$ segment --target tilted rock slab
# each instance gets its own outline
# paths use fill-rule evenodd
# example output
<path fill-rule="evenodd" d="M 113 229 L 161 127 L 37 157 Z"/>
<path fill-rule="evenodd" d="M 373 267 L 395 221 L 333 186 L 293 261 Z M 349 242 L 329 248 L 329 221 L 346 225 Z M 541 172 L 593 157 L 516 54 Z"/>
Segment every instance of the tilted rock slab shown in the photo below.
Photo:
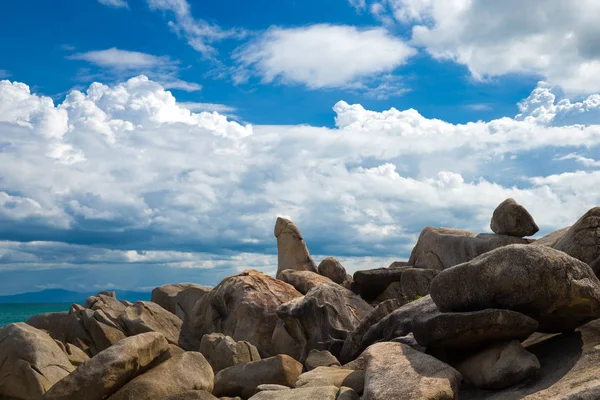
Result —
<path fill-rule="evenodd" d="M 152 292 L 151 301 L 159 305 L 171 313 L 176 315 L 183 320 L 198 300 L 211 291 L 212 287 L 198 285 L 193 283 L 180 283 L 176 284 L 168 284 L 155 288 Z"/>
<path fill-rule="evenodd" d="M 240 274 L 226 278 L 209 293 L 196 303 L 192 313 L 184 322 L 182 328 L 182 333 L 191 343 L 189 350 L 198 350 L 203 335 L 213 333 L 222 333 L 238 341 L 247 341 L 255 345 L 262 357 L 271 355 L 271 344 L 272 336 L 278 321 L 276 311 L 279 306 L 291 300 L 303 296 L 290 285 L 254 270 L 247 270 Z"/>
<path fill-rule="evenodd" d="M 600 317 L 600 283 L 591 268 L 586 264 L 562 252 L 545 246 L 513 245 L 494 250 L 471 261 L 441 272 L 433 281 L 431 287 L 431 297 L 441 312 L 457 312 L 476 311 L 491 308 L 507 309 L 516 311 L 536 319 L 539 324 L 538 331 L 547 333 L 569 331 L 587 322 Z"/>
<path fill-rule="evenodd" d="M 44 400 L 102 400 L 113 394 L 134 378 L 155 366 L 163 355 L 169 348 L 168 342 L 162 334 L 156 333 L 145 333 L 124 339 L 111 347 L 101 352 L 80 366 L 73 372 L 54 385 L 44 396 Z"/>
<path fill-rule="evenodd" d="M 308 271 L 296 271 L 287 269 L 283 271 L 278 275 L 278 279 L 283 281 L 291 285 L 302 294 L 306 294 L 314 287 L 325 284 L 338 285 L 328 278 L 317 273 Z"/>
<path fill-rule="evenodd" d="M 480 311 L 457 313 L 443 313 L 418 315 L 414 318 L 412 326 L 414 337 L 420 345 L 428 348 L 455 349 L 471 350 L 479 348 L 495 343 L 515 339 L 524 340 L 537 330 L 538 324 L 536 320 L 518 312 L 507 310 L 488 309 Z"/>
<path fill-rule="evenodd" d="M 518 237 L 532 236 L 539 231 L 539 228 L 530 214 L 523 206 L 519 204 L 512 198 L 509 198 L 504 201 L 494 210 L 490 225 L 491 230 L 497 234 L 508 235 Z"/>
<path fill-rule="evenodd" d="M 483 234 L 475 234 L 469 231 L 459 229 L 443 228 L 435 228 L 430 226 L 423 229 L 418 240 L 416 245 L 412 251 L 409 259 L 409 263 L 415 266 L 439 270 L 443 270 L 451 267 L 471 260 L 480 255 L 497 248 L 513 244 L 528 244 L 529 240 L 507 235 Z"/>
<path fill-rule="evenodd" d="M 130 381 L 108 399 L 110 400 L 153 400 L 191 390 L 203 390 L 209 392 L 213 391 L 214 383 L 214 374 L 210 365 L 202 354 L 197 352 L 185 352 L 171 358 L 154 368 Z"/>
<path fill-rule="evenodd" d="M 571 227 L 566 232 L 561 238 L 553 247 L 558 250 L 562 251 L 588 264 L 591 264 L 600 257 L 600 207 L 595 207 L 587 212 Z"/>
<path fill-rule="evenodd" d="M 240 396 L 247 399 L 257 393 L 259 385 L 266 384 L 275 384 L 293 387 L 302 372 L 302 364 L 287 355 L 279 355 L 262 360 L 249 363 L 238 364 L 218 372 L 215 377 L 215 384 L 213 394 L 218 397 L 229 396 Z"/>
<path fill-rule="evenodd" d="M 402 267 L 400 268 L 380 268 L 367 270 L 363 270 L 355 272 L 353 277 L 354 281 L 352 289 L 354 291 L 367 301 L 371 301 L 384 292 L 389 285 L 393 282 L 400 282 L 402 275 L 409 267 Z"/>
<path fill-rule="evenodd" d="M 74 369 L 63 351 L 48 334 L 24 323 L 9 324 L 0 330 L 0 397 L 22 400 L 38 400 L 56 383 L 71 373 Z"/>
<path fill-rule="evenodd" d="M 305 242 L 299 230 L 293 222 L 287 219 L 279 217 L 276 222 L 274 234 L 277 239 L 278 259 L 278 264 L 277 277 L 283 271 L 289 269 L 299 271 L 306 271 L 317 272 L 317 266 L 312 259 L 309 253 Z"/>
<path fill-rule="evenodd" d="M 403 344 L 397 343 L 385 342 L 372 345 L 364 353 L 366 364 L 363 400 L 386 400 L 409 399 L 432 400 L 451 400 L 458 399 L 458 393 L 461 380 L 461 374 L 450 366 L 429 355 L 417 351 Z"/>

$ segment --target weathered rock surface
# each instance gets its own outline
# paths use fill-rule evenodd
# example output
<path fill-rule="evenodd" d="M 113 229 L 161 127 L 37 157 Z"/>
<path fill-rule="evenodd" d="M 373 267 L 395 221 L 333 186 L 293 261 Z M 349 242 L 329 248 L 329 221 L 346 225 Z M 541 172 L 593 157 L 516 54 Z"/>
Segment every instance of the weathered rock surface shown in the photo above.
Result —
<path fill-rule="evenodd" d="M 286 355 L 279 355 L 262 360 L 249 363 L 238 364 L 220 371 L 216 374 L 213 394 L 218 397 L 227 396 L 240 396 L 246 399 L 257 393 L 257 387 L 262 384 L 275 384 L 293 387 L 302 372 L 302 364 Z"/>
<path fill-rule="evenodd" d="M 82 350 L 78 347 L 70 343 L 65 343 L 67 344 L 63 344 L 63 349 L 67 357 L 73 366 L 78 366 L 90 359 L 90 357 Z M 61 343 L 63 342 L 58 342 Z"/>
<path fill-rule="evenodd" d="M 541 238 L 530 244 L 536 246 L 541 246 L 554 247 L 558 242 L 570 228 L 570 227 L 563 228 L 559 230 L 552 232 Z"/>
<path fill-rule="evenodd" d="M 410 268 L 403 271 L 401 279 L 401 291 L 404 298 L 408 300 L 414 300 L 429 294 L 431 282 L 439 272 L 438 270 L 423 268 Z"/>
<path fill-rule="evenodd" d="M 496 344 L 468 358 L 457 365 L 456 368 L 462 375 L 465 382 L 478 388 L 489 389 L 500 389 L 512 386 L 528 378 L 537 372 L 540 368 L 540 364 L 536 356 L 524 349 L 518 339 L 513 341 Z"/>
<path fill-rule="evenodd" d="M 554 246 L 555 249 L 562 251 L 588 264 L 590 264 L 600 257 L 600 207 L 595 207 L 584 214 L 561 238 Z"/>
<path fill-rule="evenodd" d="M 177 284 L 171 284 L 165 285 L 155 288 L 152 292 L 151 301 L 157 304 L 178 317 L 183 320 L 186 315 L 190 313 L 195 303 L 212 290 L 212 287 L 198 285 L 191 283 L 181 283 Z"/>
<path fill-rule="evenodd" d="M 361 351 L 376 342 L 381 340 L 388 341 L 398 337 L 404 336 L 411 332 L 414 318 L 418 315 L 423 316 L 431 314 L 438 314 L 439 312 L 430 295 L 428 295 L 422 298 L 406 304 L 392 312 L 383 318 L 377 323 L 370 327 L 366 334 L 362 337 L 359 348 Z"/>
<path fill-rule="evenodd" d="M 318 367 L 324 367 L 341 366 L 341 365 L 337 358 L 328 351 L 321 351 L 312 349 L 309 353 L 306 359 L 305 364 L 307 370 L 309 371 Z"/>
<path fill-rule="evenodd" d="M 101 309 L 92 310 L 90 309 L 85 309 L 78 314 L 78 316 L 82 324 L 90 339 L 90 344 L 89 344 L 92 355 L 94 355 L 108 348 L 119 341 L 125 338 L 126 336 L 121 327 L 104 313 Z"/>
<path fill-rule="evenodd" d="M 528 244 L 529 240 L 506 235 L 484 234 L 475 234 L 469 231 L 459 229 L 443 228 L 435 228 L 430 226 L 423 229 L 420 235 L 416 245 L 412 251 L 409 259 L 409 263 L 416 266 L 439 270 L 443 270 L 451 267 L 471 260 L 480 255 L 497 248 L 513 244 Z"/>
<path fill-rule="evenodd" d="M 191 350 L 199 349 L 201 339 L 205 334 L 216 333 L 222 333 L 238 341 L 247 341 L 256 346 L 262 356 L 267 356 L 271 354 L 271 342 L 273 333 L 278 321 L 276 310 L 281 304 L 302 296 L 292 286 L 254 270 L 249 270 L 240 274 L 226 278 L 208 294 L 201 299 L 195 306 L 191 316 L 184 321 L 181 332 L 191 341 Z"/>
<path fill-rule="evenodd" d="M 401 282 L 393 282 L 388 285 L 386 289 L 373 300 L 371 304 L 379 304 L 385 301 L 393 300 L 403 303 L 401 304 L 405 304 L 409 301 L 404 297 Z"/>
<path fill-rule="evenodd" d="M 589 321 L 600 317 L 600 282 L 588 265 L 560 251 L 544 246 L 512 245 L 492 251 L 473 260 L 442 272 L 433 280 L 431 287 L 431 296 L 442 312 L 460 312 L 481 310 L 491 308 L 508 309 L 520 312 L 537 320 L 541 332 L 558 332 L 571 330 Z"/>
<path fill-rule="evenodd" d="M 341 387 L 338 392 L 336 400 L 360 400 L 360 396 L 352 389 L 347 387 Z"/>
<path fill-rule="evenodd" d="M 213 391 L 214 381 L 214 374 L 212 369 L 209 364 L 201 353 L 193 352 L 185 352 L 169 359 L 147 372 L 135 378 L 129 382 L 109 398 L 109 400 L 152 400 L 192 390 L 203 390 L 209 392 Z"/>
<path fill-rule="evenodd" d="M 56 342 L 45 332 L 23 323 L 17 323 L 8 325 L 0 330 L 0 398 L 6 398 L 22 400 L 39 400 L 54 384 L 62 379 L 74 370 L 66 355 Z"/>
<path fill-rule="evenodd" d="M 309 351 L 313 349 L 330 351 L 333 355 L 338 355 L 348 334 L 356 328 L 362 319 L 368 316 L 374 310 L 366 302 L 352 292 L 337 285 L 321 285 L 313 288 L 303 297 L 295 299 L 280 306 L 277 310 L 278 317 L 284 321 L 286 329 L 291 337 L 303 348 L 301 360 L 305 359 Z"/>
<path fill-rule="evenodd" d="M 347 288 L 350 288 L 352 283 L 352 276 L 350 276 L 340 262 L 333 257 L 327 257 L 321 261 L 317 268 L 319 274 L 326 277 L 330 279 L 334 282 L 338 284 Z"/>
<path fill-rule="evenodd" d="M 181 332 L 182 323 L 181 319 L 153 302 L 148 302 L 138 301 L 132 306 L 127 308 L 125 312 L 120 318 L 120 322 L 124 327 L 129 336 L 149 332 L 158 332 L 164 335 L 168 342 L 172 344 L 178 344 L 185 348 L 189 348 L 188 340 Z"/>
<path fill-rule="evenodd" d="M 162 334 L 152 332 L 126 338 L 95 356 L 80 366 L 73 372 L 54 385 L 44 396 L 44 400 L 101 400 L 110 396 L 134 378 L 152 368 L 164 353 L 168 351 L 169 346 L 165 338 Z"/>
<path fill-rule="evenodd" d="M 336 386 L 326 386 L 324 387 L 313 387 L 280 391 L 263 391 L 258 393 L 250 398 L 252 400 L 329 400 L 336 400 L 337 394 L 339 390 Z"/>
<path fill-rule="evenodd" d="M 402 274 L 408 267 L 402 268 L 380 268 L 368 270 L 356 271 L 353 276 L 354 282 L 352 289 L 354 291 L 367 301 L 375 300 L 392 282 L 400 282 Z"/>
<path fill-rule="evenodd" d="M 447 400 L 458 399 L 458 392 L 461 380 L 460 373 L 448 365 L 431 356 L 414 350 L 408 346 L 398 343 L 385 342 L 372 345 L 364 353 L 367 365 L 366 367 L 363 400 L 419 399 L 428 400 Z"/>
<path fill-rule="evenodd" d="M 200 351 L 207 359 L 215 373 L 221 370 L 237 364 L 259 361 L 261 358 L 255 346 L 248 342 L 242 341 L 237 342 L 230 337 L 219 333 L 203 335 L 200 346 Z"/>
<path fill-rule="evenodd" d="M 365 348 L 362 347 L 362 343 L 363 337 L 371 327 L 380 321 L 389 314 L 400 307 L 401 303 L 397 300 L 388 300 L 381 303 L 369 313 L 370 314 L 361 320 L 361 321 L 353 331 L 348 334 L 341 350 L 339 358 L 342 363 L 347 363 L 358 357 Z"/>
<path fill-rule="evenodd" d="M 477 349 L 497 342 L 508 341 L 515 339 L 524 340 L 536 331 L 538 325 L 537 321 L 525 315 L 509 310 L 486 309 L 481 311 L 458 313 L 438 313 L 418 315 L 414 318 L 412 326 L 414 336 L 419 344 L 428 348 L 455 349 Z"/>
<path fill-rule="evenodd" d="M 494 210 L 490 225 L 491 230 L 497 234 L 514 236 L 519 237 L 531 236 L 538 232 L 539 228 L 530 214 L 523 206 L 519 204 L 512 198 L 509 198 L 498 205 L 498 207 Z"/>
<path fill-rule="evenodd" d="M 209 392 L 200 390 L 194 390 L 192 391 L 188 391 L 181 393 L 176 394 L 162 398 L 161 400 L 220 400 Z"/>
<path fill-rule="evenodd" d="M 274 232 L 275 237 L 277 238 L 278 264 L 277 277 L 283 271 L 289 269 L 299 271 L 306 271 L 317 272 L 317 267 L 309 253 L 305 242 L 299 230 L 293 222 L 287 219 L 279 217 L 276 221 Z"/>
<path fill-rule="evenodd" d="M 288 269 L 283 271 L 278 275 L 278 279 L 291 285 L 300 293 L 305 294 L 313 288 L 320 285 L 338 285 L 328 278 L 317 273 L 309 271 L 297 271 Z"/>
<path fill-rule="evenodd" d="M 347 369 L 334 367 L 320 367 L 300 375 L 295 385 L 296 388 L 311 387 L 334 386 L 339 388 L 343 386 L 352 388 L 354 390 L 359 393 L 363 393 L 364 383 L 364 371 L 359 370 L 355 371 Z"/>
<path fill-rule="evenodd" d="M 275 391 L 286 390 L 290 390 L 291 388 L 287 386 L 274 384 L 262 384 L 257 387 L 257 391 Z"/>

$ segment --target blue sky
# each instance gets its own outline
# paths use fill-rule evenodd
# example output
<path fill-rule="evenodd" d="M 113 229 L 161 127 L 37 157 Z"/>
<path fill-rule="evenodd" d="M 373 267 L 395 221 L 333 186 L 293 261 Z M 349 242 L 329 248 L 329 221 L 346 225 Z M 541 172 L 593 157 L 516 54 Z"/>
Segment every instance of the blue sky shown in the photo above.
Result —
<path fill-rule="evenodd" d="M 349 270 L 384 266 L 395 259 L 406 259 L 424 225 L 451 226 L 486 233 L 494 206 L 511 196 L 529 208 L 544 233 L 571 224 L 589 208 L 599 204 L 600 82 L 600 48 L 596 45 L 598 5 L 593 2 L 548 1 L 424 0 L 233 1 L 151 0 L 56 0 L 51 7 L 40 1 L 27 0 L 2 3 L 0 23 L 0 295 L 56 287 L 76 290 L 103 288 L 146 289 L 169 282 L 190 281 L 213 285 L 227 275 L 252 267 L 271 274 L 276 268 L 274 224 L 277 215 L 289 216 L 299 225 L 317 262 L 324 256 L 338 256 Z"/>

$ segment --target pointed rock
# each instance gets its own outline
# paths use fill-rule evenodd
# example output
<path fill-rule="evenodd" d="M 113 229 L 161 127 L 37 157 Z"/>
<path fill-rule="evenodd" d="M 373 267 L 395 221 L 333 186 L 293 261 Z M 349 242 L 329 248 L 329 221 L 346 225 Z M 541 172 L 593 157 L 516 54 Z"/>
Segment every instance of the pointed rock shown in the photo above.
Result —
<path fill-rule="evenodd" d="M 317 267 L 309 253 L 305 242 L 299 230 L 293 222 L 282 217 L 278 217 L 275 225 L 274 234 L 277 239 L 278 259 L 278 264 L 277 277 L 283 271 L 289 269 L 297 271 L 306 271 L 317 272 Z"/>
<path fill-rule="evenodd" d="M 507 235 L 518 237 L 532 236 L 539 231 L 539 228 L 528 211 L 523 206 L 519 204 L 512 198 L 509 198 L 498 205 L 493 214 L 490 225 L 491 230 L 496 234 Z"/>

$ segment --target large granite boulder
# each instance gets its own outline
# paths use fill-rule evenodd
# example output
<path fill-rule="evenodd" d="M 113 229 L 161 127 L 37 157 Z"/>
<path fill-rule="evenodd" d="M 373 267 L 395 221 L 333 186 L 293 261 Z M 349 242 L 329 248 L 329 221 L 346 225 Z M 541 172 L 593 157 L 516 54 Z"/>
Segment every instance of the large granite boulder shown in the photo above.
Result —
<path fill-rule="evenodd" d="M 530 245 L 537 246 L 541 246 L 554 247 L 561 239 L 571 227 L 569 226 L 556 231 L 550 233 L 535 241 Z"/>
<path fill-rule="evenodd" d="M 193 391 L 188 391 L 180 393 L 165 397 L 159 400 L 220 400 L 209 392 L 201 390 L 191 390 Z"/>
<path fill-rule="evenodd" d="M 367 333 L 370 328 L 392 312 L 397 309 L 402 305 L 398 300 L 388 300 L 381 303 L 375 308 L 364 318 L 360 322 L 354 330 L 348 333 L 339 356 L 340 361 L 343 363 L 347 363 L 358 357 L 363 350 L 362 343 L 363 336 Z"/>
<path fill-rule="evenodd" d="M 461 380 L 461 374 L 450 366 L 429 355 L 414 350 L 410 347 L 399 343 L 385 342 L 372 345 L 364 353 L 366 364 L 363 400 L 421 399 L 426 400 L 449 400 L 458 399 L 458 392 Z"/>
<path fill-rule="evenodd" d="M 414 300 L 429 294 L 431 282 L 439 272 L 438 270 L 425 268 L 409 268 L 404 271 L 401 278 L 401 291 L 404 298 L 408 300 Z"/>
<path fill-rule="evenodd" d="M 309 271 L 297 271 L 288 269 L 283 271 L 278 275 L 278 279 L 283 281 L 293 286 L 299 293 L 305 294 L 313 288 L 319 285 L 338 285 L 328 278 L 317 273 Z"/>
<path fill-rule="evenodd" d="M 213 333 L 222 333 L 238 341 L 247 341 L 256 346 L 262 356 L 267 356 L 271 354 L 271 344 L 272 336 L 278 321 L 276 311 L 279 306 L 291 300 L 303 296 L 290 285 L 253 270 L 249 270 L 240 274 L 226 278 L 209 293 L 196 303 L 191 315 L 183 322 L 182 333 L 191 343 L 190 350 L 198 350 L 203 335 Z"/>
<path fill-rule="evenodd" d="M 377 296 L 371 303 L 372 305 L 379 304 L 386 301 L 390 300 L 394 300 L 400 302 L 401 304 L 405 304 L 409 302 L 408 298 L 404 296 L 401 282 L 391 282 L 384 291 Z"/>
<path fill-rule="evenodd" d="M 262 384 L 275 384 L 293 387 L 302 372 L 302 364 L 286 355 L 280 355 L 249 363 L 238 364 L 222 370 L 216 374 L 213 394 L 218 397 L 229 396 L 229 397 L 240 396 L 246 400 L 258 392 L 257 387 Z"/>
<path fill-rule="evenodd" d="M 191 283 L 179 283 L 177 284 L 168 284 L 155 288 L 152 292 L 151 301 L 159 305 L 171 313 L 177 315 L 182 321 L 193 307 L 197 301 L 212 290 L 212 288 L 207 286 L 203 286 Z"/>
<path fill-rule="evenodd" d="M 61 348 L 47 333 L 23 323 L 14 323 L 6 326 L 0 330 L 0 398 L 6 398 L 18 400 L 39 400 L 52 386 L 72 372 L 74 368 Z"/>
<path fill-rule="evenodd" d="M 337 395 L 339 391 L 337 387 L 333 386 L 326 386 L 324 387 L 311 387 L 281 391 L 280 390 L 274 391 L 262 391 L 249 398 L 253 400 L 331 400 L 341 399 Z"/>
<path fill-rule="evenodd" d="M 509 310 L 486 309 L 481 311 L 458 313 L 437 313 L 418 315 L 414 318 L 412 326 L 414 337 L 420 345 L 429 348 L 473 350 L 498 342 L 507 341 L 514 339 L 524 340 L 536 331 L 538 325 L 537 321 L 525 315 Z"/>
<path fill-rule="evenodd" d="M 129 336 L 147 332 L 158 332 L 164 335 L 168 342 L 172 344 L 178 344 L 182 347 L 186 348 L 190 347 L 186 336 L 181 334 L 181 329 L 183 322 L 176 316 L 155 303 L 139 301 L 127 308 L 125 313 L 120 318 L 121 325 L 124 326 L 126 332 Z"/>
<path fill-rule="evenodd" d="M 104 400 L 116 392 L 128 382 L 137 376 L 147 371 L 158 364 L 162 357 L 169 349 L 168 342 L 162 334 L 152 332 L 126 338 L 100 353 L 81 365 L 73 372 L 54 385 L 44 396 L 44 400 Z"/>
<path fill-rule="evenodd" d="M 274 234 L 277 239 L 278 259 L 278 264 L 277 277 L 283 271 L 289 269 L 299 271 L 308 271 L 317 272 L 317 267 L 309 253 L 305 242 L 299 230 L 293 222 L 287 219 L 279 217 L 276 222 Z"/>
<path fill-rule="evenodd" d="M 85 309 L 77 313 L 76 317 L 80 320 L 89 338 L 89 350 L 93 356 L 110 347 L 127 336 L 121 326 L 110 318 L 100 309 L 93 310 L 91 309 Z"/>
<path fill-rule="evenodd" d="M 472 356 L 459 363 L 456 368 L 462 375 L 464 381 L 473 386 L 485 389 L 502 389 L 516 384 L 534 375 L 540 368 L 540 364 L 536 356 L 524 349 L 518 339 L 513 341 L 495 344 Z"/>
<path fill-rule="evenodd" d="M 441 312 L 461 312 L 482 310 L 490 308 L 508 309 L 520 312 L 537 320 L 540 332 L 559 332 L 571 330 L 589 321 L 600 317 L 600 282 L 588 265 L 562 252 L 545 246 L 513 245 L 494 250 L 471 261 L 441 272 L 433 281 L 431 287 L 431 296 Z"/>
<path fill-rule="evenodd" d="M 352 292 L 337 285 L 321 285 L 313 288 L 303 297 L 298 298 L 281 305 L 277 310 L 277 315 L 285 324 L 285 328 L 292 338 L 303 347 L 301 360 L 305 359 L 309 351 L 313 349 L 330 351 L 334 355 L 339 355 L 347 335 L 357 327 L 361 320 L 369 315 L 373 310 L 371 306 Z"/>
<path fill-rule="evenodd" d="M 352 276 L 347 274 L 346 270 L 338 260 L 333 257 L 327 257 L 321 261 L 317 268 L 319 274 L 326 277 L 330 279 L 334 282 L 338 284 L 347 288 L 350 288 L 352 283 Z"/>
<path fill-rule="evenodd" d="M 209 392 L 213 391 L 214 383 L 214 374 L 212 368 L 201 353 L 193 352 L 184 352 L 169 359 L 154 368 L 143 374 L 138 376 L 129 382 L 109 398 L 109 400 L 153 400 L 191 390 L 203 390 Z"/>
<path fill-rule="evenodd" d="M 528 244 L 529 240 L 507 235 L 485 234 L 475 234 L 469 231 L 459 229 L 443 228 L 435 228 L 430 226 L 423 229 L 415 246 L 412 251 L 409 259 L 409 263 L 416 266 L 439 270 L 443 270 L 451 267 L 471 260 L 480 255 L 497 248 L 513 244 Z"/>
<path fill-rule="evenodd" d="M 409 267 L 404 267 L 402 268 L 380 268 L 368 270 L 363 270 L 355 272 L 353 277 L 354 281 L 352 289 L 354 291 L 367 301 L 375 300 L 392 282 L 400 282 L 403 272 Z"/>
<path fill-rule="evenodd" d="M 314 349 L 309 352 L 305 362 L 306 370 L 309 371 L 314 369 L 318 367 L 326 367 L 341 366 L 341 365 L 337 358 L 327 350 L 320 351 Z"/>
<path fill-rule="evenodd" d="M 218 333 L 204 335 L 202 338 L 199 351 L 205 356 L 215 373 L 221 370 L 237 364 L 259 361 L 261 358 L 255 346 L 248 342 L 242 341 L 235 342 L 231 337 Z"/>
<path fill-rule="evenodd" d="M 498 205 L 498 207 L 494 210 L 490 225 L 491 230 L 496 234 L 507 235 L 518 237 L 532 236 L 539 231 L 539 228 L 530 214 L 523 206 L 519 204 L 512 198 L 509 198 Z"/>
<path fill-rule="evenodd" d="M 571 227 L 566 232 L 561 238 L 553 247 L 558 250 L 562 251 L 577 259 L 589 264 L 593 263 L 600 255 L 600 207 L 595 207 L 587 212 Z"/>
<path fill-rule="evenodd" d="M 412 332 L 413 319 L 417 316 L 424 316 L 432 314 L 438 314 L 439 312 L 431 297 L 428 295 L 422 298 L 406 304 L 395 310 L 370 327 L 361 339 L 360 344 L 356 347 L 361 351 L 377 341 L 390 341 L 393 339 L 404 336 Z M 345 362 L 345 358 L 340 361 Z"/>
<path fill-rule="evenodd" d="M 121 316 L 125 313 L 128 306 L 117 300 L 115 292 L 101 292 L 94 296 L 90 296 L 86 301 L 84 308 L 96 311 L 100 311 L 111 321 L 117 325 Z"/>

